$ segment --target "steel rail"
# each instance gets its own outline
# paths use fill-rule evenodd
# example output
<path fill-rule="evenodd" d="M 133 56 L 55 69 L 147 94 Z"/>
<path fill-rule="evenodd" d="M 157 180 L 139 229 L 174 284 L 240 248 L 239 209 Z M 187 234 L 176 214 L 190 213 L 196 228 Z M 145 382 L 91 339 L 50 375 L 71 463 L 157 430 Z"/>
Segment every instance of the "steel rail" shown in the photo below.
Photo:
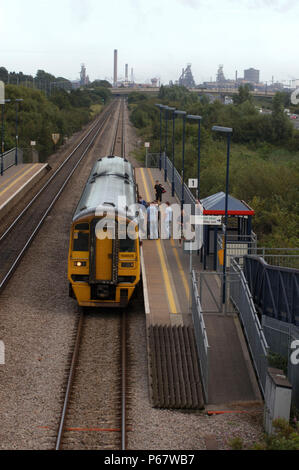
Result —
<path fill-rule="evenodd" d="M 111 155 L 115 155 L 116 151 L 117 142 L 117 138 L 119 133 L 120 128 L 121 130 L 121 154 L 123 154 L 119 156 L 125 157 L 124 152 L 124 130 L 123 132 L 124 120 L 123 118 L 124 114 L 124 102 L 122 99 L 120 102 L 120 110 L 114 136 L 112 145 L 111 150 Z M 122 123 L 122 127 L 120 127 L 120 122 Z"/>
<path fill-rule="evenodd" d="M 121 313 L 121 356 L 120 360 L 121 370 L 121 423 L 120 427 L 121 431 L 121 450 L 126 450 L 127 440 L 126 442 L 127 428 L 127 393 L 126 395 L 127 387 L 127 366 L 126 353 L 127 349 L 126 342 L 126 315 L 124 309 Z M 70 368 L 67 383 L 64 401 L 56 439 L 55 450 L 60 450 L 61 447 L 68 407 L 70 397 L 78 358 L 83 328 L 84 318 L 84 313 L 82 312 L 79 318 L 74 346 Z M 115 135 L 117 136 L 118 130 L 118 124 Z M 124 133 L 121 138 L 124 139 Z M 116 142 L 116 136 L 113 140 Z"/>
<path fill-rule="evenodd" d="M 79 318 L 76 335 L 74 348 L 72 356 L 71 364 L 67 384 L 63 406 L 57 436 L 55 447 L 55 450 L 60 450 L 61 446 L 62 438 L 64 430 L 67 411 L 71 392 L 73 381 L 75 374 L 76 366 L 78 358 L 83 327 L 84 319 L 84 314 L 85 313 L 81 312 Z"/>
<path fill-rule="evenodd" d="M 126 427 L 127 419 L 127 404 L 126 406 L 127 398 L 126 391 L 127 387 L 126 378 L 127 374 L 126 347 L 126 316 L 125 311 L 123 311 L 121 321 L 121 450 L 126 450 L 126 435 L 127 425 Z"/>

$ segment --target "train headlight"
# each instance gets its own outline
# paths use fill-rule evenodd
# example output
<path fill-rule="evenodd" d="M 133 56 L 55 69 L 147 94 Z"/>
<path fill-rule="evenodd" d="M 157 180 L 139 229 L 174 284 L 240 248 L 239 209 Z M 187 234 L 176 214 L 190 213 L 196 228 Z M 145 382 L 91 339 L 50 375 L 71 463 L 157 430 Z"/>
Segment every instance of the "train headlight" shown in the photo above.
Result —
<path fill-rule="evenodd" d="M 75 267 L 84 267 L 86 266 L 86 262 L 78 261 L 77 260 L 74 264 Z"/>

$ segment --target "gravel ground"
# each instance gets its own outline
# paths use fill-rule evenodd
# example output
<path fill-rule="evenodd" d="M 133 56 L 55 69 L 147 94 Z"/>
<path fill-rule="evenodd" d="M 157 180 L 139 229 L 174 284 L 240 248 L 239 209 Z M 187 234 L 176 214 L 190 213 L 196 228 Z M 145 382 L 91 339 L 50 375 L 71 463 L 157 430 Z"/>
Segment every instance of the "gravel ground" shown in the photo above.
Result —
<path fill-rule="evenodd" d="M 96 157 L 106 154 L 110 136 L 98 140 L 85 161 L 81 163 L 74 176 L 44 224 L 1 296 L 0 337 L 5 343 L 6 364 L 0 367 L 0 401 L 1 405 L 0 416 L 0 449 L 46 449 L 53 448 L 61 409 L 61 402 L 78 309 L 77 304 L 68 297 L 67 260 L 70 227 L 73 213 Z"/>
<path fill-rule="evenodd" d="M 63 437 L 62 444 L 62 450 L 73 449 L 86 450 L 90 449 L 97 450 L 111 450 L 120 448 L 121 435 L 119 431 L 120 427 L 120 329 L 121 316 L 120 311 L 105 309 L 95 313 L 93 309 L 89 309 L 89 313 L 85 317 L 80 347 L 79 358 L 72 390 L 71 400 L 66 419 L 66 430 Z"/>
<path fill-rule="evenodd" d="M 85 162 L 81 164 L 74 177 L 59 200 L 1 296 L 0 337 L 6 344 L 6 365 L 0 367 L 0 449 L 53 449 L 61 408 L 63 390 L 78 310 L 76 303 L 68 297 L 67 266 L 67 256 L 71 218 L 95 158 L 106 153 L 108 148 L 108 136 L 97 143 Z M 175 411 L 153 409 L 149 402 L 145 318 L 142 303 L 137 299 L 133 302 L 129 317 L 130 372 L 129 395 L 129 425 L 128 450 L 198 450 L 206 448 L 205 437 L 212 434 L 216 437 L 220 449 L 229 449 L 228 440 L 240 436 L 248 445 L 260 438 L 262 433 L 262 414 L 258 412 L 213 416 L 209 417 L 204 413 L 187 413 Z M 99 426 L 103 425 L 90 412 L 96 404 L 88 408 L 90 421 L 85 422 L 85 415 L 78 415 L 77 426 Z M 128 142 L 126 148 L 128 153 L 135 147 L 138 139 L 131 125 L 126 130 Z M 94 433 L 91 441 L 83 439 L 82 448 L 101 448 L 101 443 L 95 440 L 98 433 Z M 99 355 L 107 347 L 105 340 L 106 328 L 103 328 L 99 343 Z M 87 373 L 94 377 L 95 370 L 94 361 L 89 361 L 93 368 Z M 96 380 L 93 387 L 102 387 Z M 109 323 L 109 316 L 102 320 Z M 104 382 L 110 379 L 108 374 Z M 100 369 L 105 366 L 100 362 Z"/>

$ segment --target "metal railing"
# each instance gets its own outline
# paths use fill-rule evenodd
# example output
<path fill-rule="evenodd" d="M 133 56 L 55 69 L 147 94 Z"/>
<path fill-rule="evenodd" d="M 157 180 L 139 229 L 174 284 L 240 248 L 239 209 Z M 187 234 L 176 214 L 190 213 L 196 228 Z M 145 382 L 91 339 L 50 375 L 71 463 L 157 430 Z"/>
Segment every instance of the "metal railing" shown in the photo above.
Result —
<path fill-rule="evenodd" d="M 255 308 L 253 300 L 248 285 L 241 267 L 238 263 L 236 259 L 232 259 L 230 265 L 230 272 L 238 275 L 239 282 L 232 283 L 230 289 L 230 297 L 238 311 L 244 330 L 255 369 L 263 395 L 265 395 L 265 391 L 268 363 L 268 358 L 269 348 Z"/>
<path fill-rule="evenodd" d="M 295 351 L 291 347 L 294 341 L 299 341 L 299 327 L 264 315 L 262 317 L 262 324 L 264 333 L 271 352 L 280 356 L 286 360 L 287 368 L 287 376 L 289 381 L 292 385 L 292 400 L 294 405 L 299 409 L 299 364 L 296 364 L 293 360 L 292 355 Z M 296 358 L 299 356 L 296 353 Z"/>
<path fill-rule="evenodd" d="M 15 165 L 16 165 L 16 149 L 17 151 L 17 163 L 19 164 L 23 163 L 23 153 L 22 149 L 18 148 L 18 149 L 14 148 L 4 153 L 0 156 L 0 174 L 3 175 L 6 170 Z"/>
<path fill-rule="evenodd" d="M 292 323 L 299 326 L 299 271 L 298 269 L 269 265 L 263 258 L 256 256 L 249 255 L 244 257 L 244 274 L 246 278 L 255 303 L 259 311 L 267 315 L 286 322 Z"/>
<path fill-rule="evenodd" d="M 200 367 L 202 383 L 205 400 L 206 404 L 208 401 L 208 391 L 209 369 L 209 352 L 210 348 L 209 344 L 204 320 L 199 296 L 198 291 L 198 282 L 196 273 L 193 269 L 192 274 L 192 314 L 197 350 Z"/>
<path fill-rule="evenodd" d="M 257 238 L 256 234 L 252 231 L 251 235 L 242 235 L 228 234 L 227 238 L 226 265 L 229 269 L 232 258 L 238 257 L 240 266 L 244 265 L 243 264 L 243 257 L 248 254 L 256 254 L 258 249 L 257 246 Z M 224 236 L 222 232 L 217 235 L 217 250 L 224 250 Z M 222 265 L 220 264 L 219 257 L 217 257 L 217 271 L 222 271 Z"/>

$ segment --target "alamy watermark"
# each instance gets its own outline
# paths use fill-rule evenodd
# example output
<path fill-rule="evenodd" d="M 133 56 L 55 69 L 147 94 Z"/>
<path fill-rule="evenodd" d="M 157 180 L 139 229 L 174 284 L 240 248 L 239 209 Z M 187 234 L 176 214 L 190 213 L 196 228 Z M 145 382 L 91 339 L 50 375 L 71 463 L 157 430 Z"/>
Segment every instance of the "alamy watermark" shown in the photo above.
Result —
<path fill-rule="evenodd" d="M 291 103 L 294 105 L 298 105 L 299 103 L 299 88 L 295 89 L 291 95 Z"/>
<path fill-rule="evenodd" d="M 139 238 L 142 240 L 149 239 L 167 239 L 172 238 L 176 240 L 185 240 L 191 242 L 189 249 L 198 250 L 202 237 L 202 227 L 201 222 L 192 215 L 192 206 L 189 204 L 185 204 L 182 209 L 180 204 L 161 203 L 151 202 L 146 206 L 139 203 L 126 206 L 125 198 L 119 196 L 117 208 L 111 207 L 99 206 L 96 211 L 96 216 L 101 218 L 96 226 L 96 237 L 101 240 L 106 239 L 118 239 L 120 240 L 128 238 L 132 240 Z M 199 209 L 195 205 L 195 214 L 197 217 L 201 215 Z"/>
<path fill-rule="evenodd" d="M 294 350 L 291 355 L 290 357 L 290 361 L 292 365 L 299 365 L 299 340 L 294 340 L 291 344 L 291 349 Z"/>

